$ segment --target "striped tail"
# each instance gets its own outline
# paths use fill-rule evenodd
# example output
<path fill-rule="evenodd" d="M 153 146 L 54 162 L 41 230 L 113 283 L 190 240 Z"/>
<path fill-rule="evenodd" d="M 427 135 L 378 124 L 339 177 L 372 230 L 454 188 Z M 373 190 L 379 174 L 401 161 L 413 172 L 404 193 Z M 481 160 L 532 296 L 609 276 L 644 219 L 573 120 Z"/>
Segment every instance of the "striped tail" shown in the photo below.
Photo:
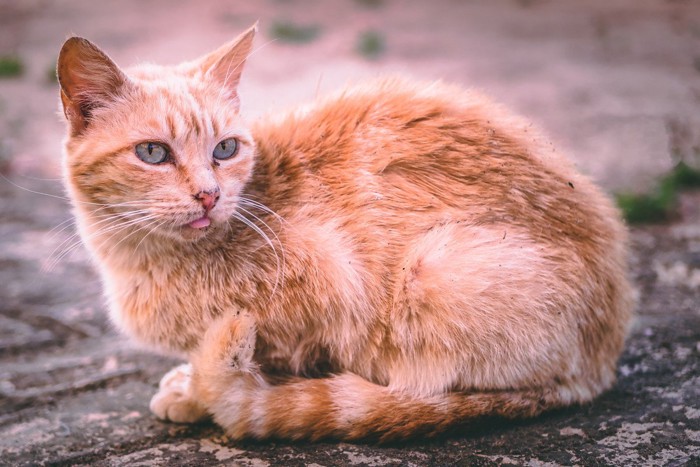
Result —
<path fill-rule="evenodd" d="M 232 438 L 271 438 L 320 440 L 324 437 L 350 441 L 369 440 L 383 443 L 418 437 L 433 437 L 475 418 L 486 416 L 521 418 L 536 416 L 545 410 L 565 405 L 556 389 L 534 389 L 468 393 L 449 393 L 421 398 L 391 390 L 349 373 L 317 379 L 292 378 L 277 384 L 269 384 L 258 371 L 256 365 L 252 362 L 254 335 L 252 322 L 234 320 L 225 329 L 207 333 L 204 348 L 193 359 L 194 374 L 192 380 L 193 393 Z"/>

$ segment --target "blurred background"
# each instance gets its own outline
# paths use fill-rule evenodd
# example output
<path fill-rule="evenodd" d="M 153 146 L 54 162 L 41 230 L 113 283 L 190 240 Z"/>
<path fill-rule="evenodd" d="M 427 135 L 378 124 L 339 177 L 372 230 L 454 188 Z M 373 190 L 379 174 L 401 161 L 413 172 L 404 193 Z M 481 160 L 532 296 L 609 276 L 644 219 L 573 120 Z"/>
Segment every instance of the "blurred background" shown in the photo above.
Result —
<path fill-rule="evenodd" d="M 213 0 L 129 0 L 113 2 L 70 0 L 1 0 L 0 5 L 0 157 L 4 168 L 20 175 L 56 174 L 63 128 L 57 113 L 57 88 L 53 78 L 56 54 L 69 35 L 81 35 L 100 45 L 121 66 L 147 61 L 172 64 L 200 56 L 230 39 L 259 19 L 261 25 L 255 52 L 247 64 L 241 92 L 245 112 L 252 117 L 281 110 L 367 76 L 396 72 L 426 80 L 440 79 L 480 89 L 539 124 L 581 168 L 612 190 L 639 191 L 681 158 L 696 159 L 700 143 L 700 3 L 695 0 L 329 0 L 265 0 L 259 1 Z"/>
<path fill-rule="evenodd" d="M 322 465 L 361 464 L 369 459 L 377 465 L 431 465 L 523 463 L 529 465 L 658 465 L 700 458 L 700 193 L 679 195 L 682 189 L 700 182 L 700 0 L 317 0 L 0 0 L 0 464 L 22 465 L 48 459 L 55 465 L 214 465 L 229 458 L 243 465 L 300 465 L 315 460 Z M 113 331 L 106 317 L 98 278 L 75 232 L 61 181 L 61 141 L 65 131 L 55 76 L 55 59 L 65 38 L 78 34 L 96 43 L 123 67 L 143 61 L 172 64 L 198 57 L 234 37 L 256 21 L 260 21 L 254 52 L 247 62 L 240 91 L 244 113 L 253 119 L 280 112 L 358 80 L 394 72 L 425 80 L 442 80 L 481 90 L 538 125 L 579 167 L 615 196 L 631 222 L 657 221 L 663 224 L 632 228 L 632 275 L 640 294 L 639 314 L 620 368 L 619 386 L 588 408 L 556 414 L 522 426 L 484 429 L 475 437 L 399 451 L 341 445 L 310 447 L 228 444 L 215 426 L 185 427 L 159 423 L 150 415 L 147 404 L 160 378 L 176 361 L 143 352 Z"/>

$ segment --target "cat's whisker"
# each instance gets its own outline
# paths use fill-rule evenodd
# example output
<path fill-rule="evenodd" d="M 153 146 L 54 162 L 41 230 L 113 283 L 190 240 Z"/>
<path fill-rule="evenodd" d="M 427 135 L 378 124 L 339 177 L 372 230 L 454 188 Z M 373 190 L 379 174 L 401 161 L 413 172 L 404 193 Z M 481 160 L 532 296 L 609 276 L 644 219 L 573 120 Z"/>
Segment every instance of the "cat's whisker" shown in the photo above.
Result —
<path fill-rule="evenodd" d="M 90 215 L 94 217 L 101 211 L 104 211 L 110 209 L 114 211 L 114 213 L 107 213 L 108 215 L 115 214 L 119 214 L 125 212 L 133 212 L 131 211 L 120 211 L 121 208 L 137 208 L 136 211 L 141 210 L 145 210 L 154 204 L 145 203 L 142 201 L 126 201 L 128 202 L 104 204 L 100 207 L 95 209 L 90 212 Z"/>
<path fill-rule="evenodd" d="M 62 245 L 69 245 L 62 249 L 61 253 L 56 256 L 44 269 L 49 272 L 53 270 L 63 259 L 84 243 L 80 239 L 80 234 L 77 233 L 72 235 L 57 247 L 50 256 L 51 257 L 57 250 L 61 250 Z M 112 232 L 112 233 L 106 240 L 107 243 L 116 235 L 123 230 L 127 229 L 131 225 L 138 222 L 143 221 L 143 219 L 139 219 L 135 221 L 130 221 L 129 223 L 119 224 L 119 219 L 106 219 L 114 222 L 106 226 L 95 232 L 85 235 L 92 238 Z M 72 241 L 77 237 L 79 241 Z"/>
<path fill-rule="evenodd" d="M 260 202 L 247 198 L 241 197 L 239 200 L 240 204 L 247 205 L 245 206 L 256 208 L 268 213 L 276 218 L 281 222 L 288 226 L 290 226 L 286 219 L 270 208 L 264 204 Z"/>
<path fill-rule="evenodd" d="M 266 227 L 274 237 L 277 243 L 280 247 L 281 252 L 282 256 L 282 271 L 284 269 L 286 262 L 285 252 L 281 242 L 276 232 L 262 219 L 246 209 L 240 206 L 237 208 L 242 211 L 246 214 L 250 216 L 259 221 L 262 225 Z"/>
<path fill-rule="evenodd" d="M 48 258 L 48 262 L 44 270 L 48 272 L 52 271 L 57 264 L 71 252 L 81 244 L 83 243 L 79 232 L 75 232 L 56 246 L 49 256 Z M 118 221 L 118 219 L 111 218 L 103 221 L 113 221 L 106 227 L 114 226 Z M 77 237 L 78 241 L 75 241 Z"/>
<path fill-rule="evenodd" d="M 47 193 L 22 186 L 0 173 L 0 178 L 16 188 L 33 194 L 66 201 L 76 205 L 97 206 L 97 208 L 91 212 L 94 213 L 104 209 L 130 207 L 137 207 L 142 206 L 146 207 L 154 205 L 146 202 L 133 200 L 116 203 L 102 203 L 76 200 L 66 196 L 57 195 L 52 193 Z M 64 220 L 59 226 L 64 224 Z"/>
<path fill-rule="evenodd" d="M 71 217 L 61 222 L 49 230 L 46 234 L 49 240 L 53 240 L 57 236 L 66 230 L 76 225 L 76 219 L 73 217 Z"/>
<path fill-rule="evenodd" d="M 66 196 L 63 196 L 31 189 L 18 184 L 12 180 L 1 173 L 0 174 L 0 178 L 4 180 L 11 185 L 17 188 L 30 193 L 48 197 L 65 201 L 75 204 L 97 206 L 110 206 L 110 204 L 83 201 L 72 199 Z"/>
<path fill-rule="evenodd" d="M 128 211 L 113 213 L 92 214 L 91 217 L 96 219 L 113 218 L 120 218 L 127 219 L 131 217 L 137 216 L 150 213 L 152 211 L 149 209 L 140 209 L 136 210 Z"/>
<path fill-rule="evenodd" d="M 42 267 L 43 272 L 51 272 L 63 257 L 65 252 L 72 249 L 76 244 L 81 244 L 80 236 L 78 233 L 74 233 L 64 240 L 57 246 L 56 246 L 48 256 L 46 262 Z M 76 238 L 80 239 L 76 242 Z"/>
<path fill-rule="evenodd" d="M 140 210 L 115 215 L 111 214 L 106 218 L 93 223 L 88 226 L 92 228 L 101 224 L 105 224 L 95 231 L 90 233 L 85 233 L 85 237 L 94 238 L 113 232 L 107 240 L 108 241 L 115 235 L 127 228 L 142 222 L 147 222 L 157 218 L 152 215 L 142 216 L 142 212 L 147 214 L 148 210 Z M 82 243 L 82 239 L 74 242 L 74 238 L 80 238 L 80 233 L 74 233 L 56 247 L 49 256 L 49 262 L 44 270 L 49 271 L 53 270 L 59 262 L 78 247 Z M 140 216 L 134 219 L 133 216 Z"/>
<path fill-rule="evenodd" d="M 134 230 L 127 235 L 123 236 L 119 241 L 110 247 L 107 251 L 108 254 L 115 249 L 126 240 L 130 238 L 145 228 L 149 227 L 158 223 L 161 219 L 156 216 L 145 216 L 145 217 L 137 219 L 125 223 L 124 228 L 135 226 L 137 226 Z M 116 234 L 120 232 L 125 229 L 119 229 L 116 233 L 112 234 L 109 238 L 111 240 Z M 146 226 L 139 226 L 137 225 L 142 222 L 146 222 Z M 143 241 L 143 238 L 140 240 Z"/>
<path fill-rule="evenodd" d="M 71 235 L 57 246 L 48 257 L 46 265 L 42 269 L 46 272 L 50 272 L 66 257 L 81 245 L 84 243 L 80 233 L 76 232 Z"/>
<path fill-rule="evenodd" d="M 77 238 L 81 235 L 77 232 L 74 232 L 65 239 L 58 244 L 52 251 L 47 258 L 50 260 L 59 252 L 62 252 L 65 246 L 70 244 Z"/>
<path fill-rule="evenodd" d="M 147 228 L 154 226 L 160 222 L 162 222 L 160 218 L 154 216 L 150 218 L 146 225 L 139 226 L 127 235 L 123 237 L 115 244 L 108 249 L 106 253 L 109 253 L 117 248 L 123 242 L 137 233 Z M 137 246 L 141 244 L 144 240 L 145 236 L 139 242 Z"/>
<path fill-rule="evenodd" d="M 139 216 L 143 216 L 143 214 L 147 214 L 151 211 L 144 209 L 140 210 L 130 211 L 114 214 L 110 213 L 98 215 L 94 215 L 91 217 L 101 219 L 88 225 L 89 228 L 93 228 L 99 225 L 113 220 L 116 221 L 123 221 L 121 220 L 129 221 L 133 220 L 134 217 Z"/>
<path fill-rule="evenodd" d="M 102 236 L 107 233 L 113 233 L 105 241 L 106 244 L 110 239 L 114 237 L 115 234 L 120 232 L 125 229 L 139 224 L 144 222 L 148 222 L 156 218 L 156 216 L 144 216 L 134 219 L 132 219 L 122 223 L 118 223 L 117 225 L 109 226 L 99 231 L 92 234 L 92 236 Z"/>
<path fill-rule="evenodd" d="M 46 193 L 31 189 L 20 185 L 16 183 L 1 173 L 0 172 L 0 177 L 11 185 L 17 188 L 27 192 L 40 195 L 58 199 L 65 201 L 73 201 L 65 196 L 55 195 L 57 194 Z"/>
<path fill-rule="evenodd" d="M 245 225 L 249 227 L 259 235 L 267 244 L 271 249 L 275 257 L 276 265 L 276 274 L 275 281 L 269 300 L 271 300 L 277 290 L 280 280 L 280 275 L 282 272 L 281 268 L 280 257 L 272 241 L 266 233 L 252 221 L 248 219 L 239 212 L 235 212 L 233 215 L 234 218 L 240 221 Z M 279 243 L 279 238 L 275 235 L 278 241 Z"/>
<path fill-rule="evenodd" d="M 133 251 L 137 251 L 141 245 L 146 239 L 149 235 L 150 235 L 155 231 L 164 225 L 167 221 L 164 220 L 159 223 L 151 224 L 149 225 L 152 226 L 135 247 Z"/>
<path fill-rule="evenodd" d="M 65 256 L 65 252 L 73 249 L 76 244 L 81 244 L 81 241 L 70 243 L 81 236 L 78 232 L 75 232 L 69 236 L 56 246 L 49 256 L 50 266 L 46 269 L 52 270 L 59 260 Z M 111 216 L 110 218 L 91 224 L 90 227 L 93 227 L 102 223 L 112 221 L 116 222 L 118 220 Z M 70 226 L 67 226 L 57 232 L 50 238 L 53 238 Z M 59 252 L 58 256 L 54 257 L 58 251 Z M 72 225 L 76 225 L 74 221 Z"/>

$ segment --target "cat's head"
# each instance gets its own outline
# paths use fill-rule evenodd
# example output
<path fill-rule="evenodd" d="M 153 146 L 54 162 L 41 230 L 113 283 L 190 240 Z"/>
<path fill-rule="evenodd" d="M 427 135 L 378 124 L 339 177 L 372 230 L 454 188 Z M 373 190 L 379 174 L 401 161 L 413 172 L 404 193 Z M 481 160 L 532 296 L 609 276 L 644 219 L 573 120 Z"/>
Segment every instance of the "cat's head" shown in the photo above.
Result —
<path fill-rule="evenodd" d="M 148 65 L 122 70 L 92 42 L 76 37 L 68 39 L 61 49 L 57 68 L 62 106 L 70 129 L 65 143 L 64 174 L 85 234 L 89 236 L 113 235 L 117 242 L 129 234 L 134 238 L 166 236 L 183 241 L 193 241 L 206 237 L 208 232 L 223 229 L 235 211 L 242 188 L 250 178 L 253 169 L 255 149 L 253 139 L 239 117 L 239 101 L 237 89 L 244 63 L 251 51 L 256 25 L 233 41 L 197 60 L 172 67 Z"/>

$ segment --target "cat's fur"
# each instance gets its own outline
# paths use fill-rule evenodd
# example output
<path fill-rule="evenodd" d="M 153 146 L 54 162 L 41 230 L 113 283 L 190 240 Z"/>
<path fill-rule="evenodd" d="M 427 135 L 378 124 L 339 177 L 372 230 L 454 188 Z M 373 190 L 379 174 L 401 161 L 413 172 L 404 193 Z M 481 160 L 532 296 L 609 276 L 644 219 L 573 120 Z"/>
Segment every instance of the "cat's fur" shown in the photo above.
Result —
<path fill-rule="evenodd" d="M 528 417 L 551 408 L 589 401 L 612 385 L 633 303 L 626 275 L 626 232 L 612 203 L 529 125 L 479 95 L 450 86 L 386 79 L 355 87 L 292 114 L 263 121 L 248 129 L 240 118 L 237 85 L 254 37 L 253 27 L 231 43 L 201 59 L 175 67 L 141 66 L 124 73 L 89 41 L 73 37 L 65 43 L 57 63 L 62 101 L 70 129 L 65 145 L 65 175 L 81 233 L 102 274 L 112 318 L 124 332 L 159 349 L 184 355 L 191 362 L 165 375 L 150 407 L 160 418 L 189 423 L 210 414 L 233 437 L 324 438 L 390 440 L 437 433 L 478 416 Z M 134 145 L 152 140 L 169 146 L 173 159 L 155 166 L 136 158 Z M 230 160 L 214 161 L 211 150 L 228 136 L 240 139 L 240 153 Z M 220 189 L 220 198 L 209 214 L 196 195 Z M 200 230 L 186 225 L 207 213 L 212 226 Z"/>

